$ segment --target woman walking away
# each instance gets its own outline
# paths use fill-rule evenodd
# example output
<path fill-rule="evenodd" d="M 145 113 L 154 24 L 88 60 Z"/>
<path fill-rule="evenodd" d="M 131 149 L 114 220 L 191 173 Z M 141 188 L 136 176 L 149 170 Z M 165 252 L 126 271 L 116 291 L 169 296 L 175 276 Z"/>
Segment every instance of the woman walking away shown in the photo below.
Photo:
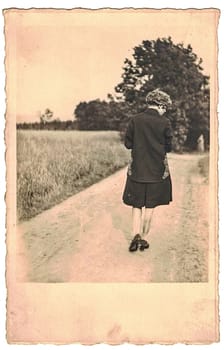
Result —
<path fill-rule="evenodd" d="M 172 200 L 172 186 L 167 159 L 166 153 L 171 151 L 172 132 L 169 120 L 164 115 L 167 109 L 172 103 L 169 95 L 159 89 L 147 93 L 146 100 L 148 108 L 144 111 L 132 118 L 128 126 L 125 137 L 125 144 L 126 148 L 131 149 L 132 160 L 128 168 L 127 178 L 123 196 L 123 200 L 126 205 L 132 206 L 133 238 L 129 247 L 129 251 L 133 252 L 138 249 L 143 250 L 149 247 L 149 242 L 145 239 L 149 233 L 153 211 L 156 206 L 163 205 L 168 205 Z"/>

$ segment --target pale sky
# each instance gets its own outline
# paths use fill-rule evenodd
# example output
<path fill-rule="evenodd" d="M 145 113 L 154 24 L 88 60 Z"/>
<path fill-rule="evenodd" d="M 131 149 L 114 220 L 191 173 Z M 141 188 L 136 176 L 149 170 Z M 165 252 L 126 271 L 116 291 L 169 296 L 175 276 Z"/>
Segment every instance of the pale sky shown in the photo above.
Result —
<path fill-rule="evenodd" d="M 125 57 L 131 57 L 134 47 L 144 40 L 150 40 L 170 36 L 175 43 L 191 44 L 195 53 L 203 59 L 204 72 L 209 75 L 214 72 L 216 55 L 215 50 L 216 26 L 218 14 L 215 10 L 145 10 L 100 10 L 96 11 L 80 10 L 71 11 L 43 10 L 11 10 L 6 13 L 6 31 L 8 107 L 8 114 L 16 114 L 17 122 L 38 120 L 39 113 L 49 107 L 54 113 L 54 117 L 62 120 L 73 119 L 73 112 L 77 104 L 81 101 L 87 101 L 98 98 L 105 99 L 108 93 L 114 93 L 114 88 L 121 80 L 122 68 Z"/>

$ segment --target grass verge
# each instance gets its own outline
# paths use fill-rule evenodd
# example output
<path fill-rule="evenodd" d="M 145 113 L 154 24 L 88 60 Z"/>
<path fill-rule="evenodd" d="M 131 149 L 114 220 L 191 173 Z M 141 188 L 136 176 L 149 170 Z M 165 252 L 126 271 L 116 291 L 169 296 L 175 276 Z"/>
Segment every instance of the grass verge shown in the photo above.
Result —
<path fill-rule="evenodd" d="M 208 181 L 209 175 L 209 156 L 208 154 L 206 155 L 198 161 L 198 165 L 200 174 L 204 177 L 205 177 L 206 181 Z"/>

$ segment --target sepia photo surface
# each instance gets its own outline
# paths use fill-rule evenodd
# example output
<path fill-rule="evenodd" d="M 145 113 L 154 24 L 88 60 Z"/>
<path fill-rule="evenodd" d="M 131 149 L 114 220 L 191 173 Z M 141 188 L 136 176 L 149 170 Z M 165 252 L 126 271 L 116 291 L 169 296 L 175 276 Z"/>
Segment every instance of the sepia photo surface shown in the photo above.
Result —
<path fill-rule="evenodd" d="M 98 343 L 119 344 L 126 342 L 137 344 L 160 343 L 211 343 L 219 340 L 218 307 L 217 159 L 217 31 L 219 11 L 213 8 L 200 10 L 104 9 L 97 10 L 11 9 L 4 11 L 5 25 L 6 55 L 5 59 L 7 107 L 6 115 L 7 211 L 7 335 L 9 343 L 73 343 L 94 344 Z M 131 151 L 125 148 L 125 135 L 130 121 L 146 109 L 146 95 L 158 88 L 169 95 L 172 101 L 166 115 L 172 126 L 172 149 L 167 155 L 168 172 L 172 182 L 172 199 L 169 203 L 142 210 L 141 232 L 136 231 L 140 209 L 125 204 L 122 199 L 131 162 Z M 129 251 L 135 233 L 140 233 L 149 245 L 144 249 L 138 240 L 136 251 Z"/>

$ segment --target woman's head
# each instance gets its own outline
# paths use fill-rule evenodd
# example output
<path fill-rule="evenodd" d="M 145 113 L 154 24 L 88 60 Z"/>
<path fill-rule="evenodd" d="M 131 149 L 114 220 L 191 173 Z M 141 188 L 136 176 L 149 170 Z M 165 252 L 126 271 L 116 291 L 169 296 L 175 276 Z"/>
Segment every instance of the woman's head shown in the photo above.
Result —
<path fill-rule="evenodd" d="M 152 106 L 157 109 L 160 115 L 163 115 L 166 111 L 172 104 L 172 101 L 169 95 L 159 89 L 155 89 L 147 94 L 146 99 L 147 104 L 150 106 Z"/>

